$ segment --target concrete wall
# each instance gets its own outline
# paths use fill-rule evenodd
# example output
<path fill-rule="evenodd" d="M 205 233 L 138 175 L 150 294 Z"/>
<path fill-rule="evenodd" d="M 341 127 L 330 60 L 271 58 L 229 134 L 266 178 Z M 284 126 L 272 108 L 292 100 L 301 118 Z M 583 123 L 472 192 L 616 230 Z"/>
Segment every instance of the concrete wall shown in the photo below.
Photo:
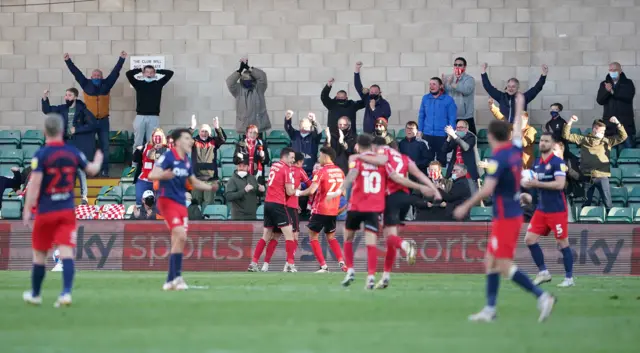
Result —
<path fill-rule="evenodd" d="M 480 84 L 479 65 L 488 61 L 490 75 L 496 87 L 504 87 L 507 78 L 517 76 L 525 88 L 536 80 L 543 62 L 550 66 L 549 78 L 543 92 L 529 105 L 534 125 L 548 120 L 547 107 L 557 100 L 565 105 L 565 116 L 580 115 L 582 125 L 602 113 L 595 100 L 598 84 L 605 77 L 608 61 L 619 61 L 630 78 L 640 78 L 640 0 L 128 0 L 102 0 L 60 4 L 40 5 L 44 0 L 1 0 L 0 29 L 0 128 L 40 128 L 43 115 L 38 111 L 43 90 L 50 89 L 53 103 L 59 103 L 66 88 L 77 85 L 63 63 L 63 53 L 68 52 L 77 65 L 88 74 L 96 66 L 108 73 L 122 49 L 133 55 L 165 55 L 168 66 L 177 73 L 164 91 L 160 124 L 167 127 L 189 124 L 191 113 L 197 113 L 201 121 L 220 115 L 224 127 L 233 127 L 235 120 L 234 103 L 223 81 L 237 67 L 239 58 L 247 54 L 251 65 L 266 69 L 269 78 L 268 105 L 274 126 L 282 126 L 284 110 L 291 109 L 304 116 L 310 110 L 315 112 L 323 123 L 326 112 L 319 99 L 320 90 L 329 78 L 336 78 L 335 90 L 346 87 L 352 97 L 356 97 L 352 81 L 354 63 L 359 60 L 365 63 L 362 73 L 365 86 L 377 82 L 392 106 L 391 126 L 400 127 L 405 122 L 416 118 L 421 97 L 427 90 L 429 77 L 452 72 L 453 57 L 463 56 L 468 60 L 470 73 L 477 78 L 476 105 L 479 126 L 486 125 L 490 119 L 486 103 L 486 93 Z M 134 93 L 126 81 L 124 70 L 112 92 L 112 129 L 132 129 L 135 104 Z"/>

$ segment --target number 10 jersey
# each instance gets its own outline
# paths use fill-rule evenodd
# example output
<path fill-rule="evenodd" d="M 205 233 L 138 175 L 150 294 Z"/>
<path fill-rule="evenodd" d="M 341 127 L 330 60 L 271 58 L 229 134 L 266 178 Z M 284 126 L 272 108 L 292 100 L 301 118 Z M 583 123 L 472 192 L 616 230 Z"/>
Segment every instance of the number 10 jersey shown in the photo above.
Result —
<path fill-rule="evenodd" d="M 358 160 L 350 163 L 349 168 L 358 170 L 358 175 L 352 185 L 351 196 L 349 200 L 348 211 L 367 212 L 380 212 L 384 211 L 385 205 L 387 170 L 387 165 L 377 166 Z M 364 153 L 367 154 L 374 154 L 372 153 Z"/>

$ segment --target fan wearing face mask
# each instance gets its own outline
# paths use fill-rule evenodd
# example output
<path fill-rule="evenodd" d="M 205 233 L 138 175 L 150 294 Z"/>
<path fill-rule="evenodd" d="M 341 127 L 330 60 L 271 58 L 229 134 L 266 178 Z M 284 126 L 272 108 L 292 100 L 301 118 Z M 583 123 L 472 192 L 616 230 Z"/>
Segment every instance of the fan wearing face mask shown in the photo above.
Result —
<path fill-rule="evenodd" d="M 72 87 L 66 90 L 64 98 L 64 104 L 51 106 L 49 99 L 49 90 L 45 90 L 42 101 L 42 111 L 44 114 L 53 113 L 57 113 L 61 115 L 64 123 L 64 128 L 63 139 L 78 149 L 90 160 L 92 160 L 95 152 L 95 134 L 97 127 L 97 122 L 95 117 L 82 101 L 78 99 L 79 93 L 77 89 Z M 81 191 L 81 196 L 84 204 L 88 204 L 88 188 L 84 171 L 78 169 L 78 177 L 80 181 Z"/>
<path fill-rule="evenodd" d="M 375 122 L 377 118 L 382 117 L 389 119 L 391 116 L 391 110 L 389 102 L 382 97 L 381 87 L 376 84 L 371 85 L 369 88 L 364 88 L 361 79 L 360 71 L 363 65 L 362 61 L 358 61 L 355 66 L 354 79 L 354 85 L 356 90 L 365 104 L 365 111 L 363 119 L 363 131 L 366 133 L 373 134 L 375 129 Z"/>
<path fill-rule="evenodd" d="M 152 190 L 146 190 L 142 196 L 143 198 L 143 206 L 135 208 L 132 215 L 132 219 L 139 220 L 155 220 L 157 217 L 157 209 L 155 195 Z"/>
<path fill-rule="evenodd" d="M 332 133 L 338 131 L 338 120 L 345 116 L 348 119 L 352 127 L 356 127 L 356 115 L 357 111 L 365 108 L 365 101 L 361 99 L 357 101 L 349 100 L 346 90 L 339 90 L 333 100 L 329 95 L 335 81 L 332 77 L 324 87 L 321 93 L 321 101 L 328 111 L 327 125 L 330 129 Z"/>
<path fill-rule="evenodd" d="M 315 114 L 311 112 L 308 113 L 307 117 L 300 120 L 299 125 L 299 130 L 294 128 L 292 124 L 293 111 L 290 110 L 286 112 L 284 125 L 285 129 L 291 140 L 291 147 L 297 152 L 304 154 L 303 170 L 307 173 L 307 176 L 311 177 L 313 171 L 313 167 L 317 161 L 318 149 L 322 136 L 319 130 Z"/>
<path fill-rule="evenodd" d="M 603 106 L 603 120 L 608 123 L 605 134 L 607 137 L 616 135 L 616 131 L 615 124 L 610 122 L 610 118 L 615 116 L 625 128 L 625 131 L 629 134 L 629 138 L 620 147 L 630 148 L 634 147 L 636 131 L 633 102 L 635 95 L 635 87 L 633 81 L 626 76 L 619 62 L 613 62 L 609 64 L 608 74 L 605 79 L 600 84 L 596 100 L 599 105 Z"/>
<path fill-rule="evenodd" d="M 137 168 L 140 172 L 135 180 L 136 200 L 136 205 L 141 206 L 144 198 L 144 193 L 150 190 L 153 190 L 153 182 L 148 179 L 149 174 L 154 168 L 155 161 L 159 159 L 168 149 L 166 137 L 163 130 L 160 128 L 156 128 L 153 132 L 151 141 L 145 145 L 144 149 L 140 148 L 137 150 L 141 151 L 139 158 L 140 160 L 139 168 Z M 137 153 L 133 154 L 137 156 Z"/>
<path fill-rule="evenodd" d="M 250 125 L 255 125 L 260 132 L 266 133 L 271 127 L 270 119 L 266 105 L 265 95 L 268 85 L 267 76 L 265 72 L 261 69 L 249 66 L 247 57 L 239 60 L 240 65 L 239 69 L 235 71 L 225 80 L 229 91 L 236 101 L 236 131 L 240 134 L 244 134 Z"/>
<path fill-rule="evenodd" d="M 246 160 L 237 165 L 237 169 L 232 176 L 227 182 L 225 189 L 225 197 L 231 208 L 231 220 L 255 220 L 256 216 L 258 201 L 258 197 L 264 195 L 265 190 L 265 186 L 258 183 L 256 178 L 248 172 L 249 165 Z"/>
<path fill-rule="evenodd" d="M 598 119 L 593 122 L 591 131 L 586 137 L 579 134 L 574 134 L 570 132 L 572 124 L 578 121 L 578 117 L 574 115 L 568 123 L 564 126 L 563 133 L 563 138 L 569 142 L 574 143 L 580 147 L 580 154 L 581 158 L 580 165 L 581 172 L 584 176 L 584 181 L 587 198 L 583 206 L 587 206 L 591 205 L 594 192 L 597 189 L 608 211 L 612 206 L 609 182 L 609 178 L 611 174 L 609 157 L 612 147 L 623 143 L 628 137 L 624 127 L 616 117 L 611 117 L 609 122 L 617 126 L 617 135 L 610 137 L 605 137 L 606 123 L 602 120 Z"/>
<path fill-rule="evenodd" d="M 567 143 L 562 138 L 562 132 L 566 121 L 561 117 L 561 113 L 563 109 L 563 105 L 560 103 L 554 103 L 550 105 L 549 111 L 551 118 L 544 126 L 545 131 L 551 133 L 553 137 L 554 141 L 562 141 L 563 143 Z"/>

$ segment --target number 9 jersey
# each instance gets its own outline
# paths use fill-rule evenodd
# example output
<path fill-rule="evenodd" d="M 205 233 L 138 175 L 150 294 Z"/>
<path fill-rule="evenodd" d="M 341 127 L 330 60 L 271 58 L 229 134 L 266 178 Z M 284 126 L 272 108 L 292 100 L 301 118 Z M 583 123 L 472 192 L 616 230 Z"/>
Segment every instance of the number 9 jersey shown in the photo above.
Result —
<path fill-rule="evenodd" d="M 385 206 L 387 169 L 385 165 L 377 166 L 358 160 L 350 163 L 349 168 L 358 170 L 358 175 L 353 183 L 349 202 L 348 211 L 365 212 L 375 212 L 379 213 L 384 211 Z M 371 152 L 368 152 L 363 155 L 375 155 Z"/>

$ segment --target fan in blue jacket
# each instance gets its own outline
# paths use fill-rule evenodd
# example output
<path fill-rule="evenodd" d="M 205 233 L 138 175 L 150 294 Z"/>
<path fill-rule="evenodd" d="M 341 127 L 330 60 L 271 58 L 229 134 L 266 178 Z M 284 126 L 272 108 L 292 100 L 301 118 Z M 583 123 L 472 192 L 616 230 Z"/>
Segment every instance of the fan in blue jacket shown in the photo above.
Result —
<path fill-rule="evenodd" d="M 445 126 L 455 126 L 457 115 L 457 107 L 453 98 L 445 93 L 443 84 L 441 79 L 437 77 L 433 77 L 430 81 L 429 86 L 430 93 L 423 96 L 420 108 L 418 120 L 418 134 L 428 143 L 428 151 L 427 158 L 429 162 L 436 158 L 442 166 L 446 164 L 446 154 L 442 152 L 442 147 L 446 141 L 447 135 L 445 131 Z"/>

